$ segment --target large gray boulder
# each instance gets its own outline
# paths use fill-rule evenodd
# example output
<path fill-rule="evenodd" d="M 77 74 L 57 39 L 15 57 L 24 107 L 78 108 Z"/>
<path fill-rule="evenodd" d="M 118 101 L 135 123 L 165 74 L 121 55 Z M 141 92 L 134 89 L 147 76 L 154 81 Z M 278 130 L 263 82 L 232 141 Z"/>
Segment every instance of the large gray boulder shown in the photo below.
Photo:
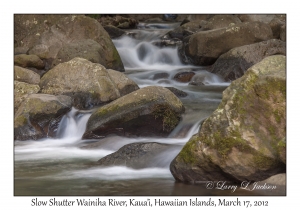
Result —
<path fill-rule="evenodd" d="M 119 91 L 115 84 L 110 77 L 105 67 L 100 64 L 93 63 L 85 59 L 81 58 L 75 58 L 67 62 L 63 63 L 56 66 L 45 74 L 43 76 L 40 81 L 41 93 L 55 95 L 67 95 L 72 97 L 73 102 L 73 106 L 79 109 L 88 109 L 98 105 L 112 101 L 120 97 Z"/>
<path fill-rule="evenodd" d="M 274 55 L 266 58 L 253 66 L 247 70 L 244 76 L 232 82 L 230 86 L 223 92 L 223 98 L 221 103 L 211 116 L 204 121 L 198 133 L 189 140 L 179 154 L 172 162 L 170 166 L 171 171 L 176 180 L 181 181 L 190 182 L 218 180 L 239 181 L 258 181 L 263 180 L 273 175 L 285 172 L 286 166 L 279 155 L 281 146 L 280 142 L 285 138 L 286 134 L 286 57 L 281 55 Z"/>
<path fill-rule="evenodd" d="M 92 51 L 96 56 L 100 57 L 100 63 L 107 68 L 111 68 L 115 70 L 124 71 L 124 66 L 118 53 L 108 34 L 97 20 L 83 15 L 63 15 L 56 18 L 51 15 L 37 15 L 33 16 L 19 15 L 21 16 L 15 15 L 15 24 L 17 27 L 15 34 L 15 47 L 28 47 L 29 49 L 28 54 L 33 54 L 38 56 L 44 60 L 46 65 L 44 69 L 48 69 L 58 64 L 61 59 L 61 62 L 65 62 L 70 49 L 71 53 L 69 54 L 76 57 L 79 55 L 84 56 L 85 52 L 90 43 L 83 40 L 92 40 L 98 43 L 97 48 L 97 52 Z M 83 49 L 83 52 L 74 52 L 74 47 L 76 45 Z M 64 48 L 59 55 L 65 59 L 58 58 L 56 57 L 63 47 Z M 70 56 L 69 61 L 75 57 Z M 57 59 L 53 65 L 52 62 L 57 58 Z M 23 34 L 22 29 L 27 33 Z M 86 43 L 88 46 L 82 46 Z"/>
<path fill-rule="evenodd" d="M 82 138 L 85 139 L 102 138 L 109 134 L 113 134 L 129 136 L 166 136 L 174 129 L 181 119 L 181 115 L 184 111 L 184 107 L 181 101 L 169 90 L 162 87 L 150 86 L 138 90 L 124 96 L 96 110 L 90 117 L 87 124 L 86 130 Z"/>
<path fill-rule="evenodd" d="M 245 23 L 240 23 L 229 27 L 212 30 L 198 32 L 190 36 L 186 37 L 183 41 L 183 45 L 179 50 L 179 54 L 182 61 L 186 63 L 191 63 L 197 65 L 211 65 L 217 60 L 219 56 L 225 53 L 231 49 L 237 47 L 267 40 L 271 39 L 273 36 L 270 26 L 264 23 L 258 22 L 247 22 Z"/>
<path fill-rule="evenodd" d="M 25 99 L 19 108 L 15 116 L 14 121 L 14 140 L 34 140 L 46 137 L 55 137 L 58 126 L 61 119 L 72 107 L 71 98 L 68 96 L 59 95 L 61 96 L 56 96 L 45 94 L 31 94 Z"/>
<path fill-rule="evenodd" d="M 270 40 L 261 42 L 234 48 L 225 53 L 221 55 L 213 65 L 211 69 L 211 72 L 219 75 L 223 77 L 227 81 L 232 81 L 243 76 L 247 69 L 253 65 L 259 62 L 265 58 L 272 55 L 286 55 L 286 43 L 280 40 L 276 39 L 272 39 Z"/>

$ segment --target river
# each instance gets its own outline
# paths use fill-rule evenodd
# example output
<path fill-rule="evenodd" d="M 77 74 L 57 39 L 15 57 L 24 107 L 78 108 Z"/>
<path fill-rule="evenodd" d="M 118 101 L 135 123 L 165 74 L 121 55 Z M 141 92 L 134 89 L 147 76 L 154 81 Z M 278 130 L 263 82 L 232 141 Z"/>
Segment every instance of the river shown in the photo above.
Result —
<path fill-rule="evenodd" d="M 159 42 L 159 37 L 176 27 L 180 23 L 161 24 L 149 23 L 141 23 L 138 29 L 128 31 L 136 38 L 126 36 L 113 40 L 125 66 L 125 74 L 138 84 L 140 88 L 152 85 L 168 87 L 174 87 L 187 93 L 186 97 L 181 98 L 185 108 L 185 113 L 180 123 L 167 138 L 129 138 L 114 136 L 109 136 L 100 140 L 82 140 L 81 137 L 84 132 L 87 121 L 92 111 L 84 111 L 73 109 L 63 118 L 58 131 L 58 136 L 55 140 L 47 138 L 34 141 L 15 141 L 14 153 L 14 195 L 25 195 L 36 196 L 40 195 L 57 196 L 61 195 L 66 196 L 70 195 L 85 196 L 98 196 L 129 195 L 133 196 L 142 195 L 155 195 L 159 196 L 170 195 L 232 195 L 231 190 L 206 189 L 205 184 L 195 185 L 180 183 L 176 183 L 169 170 L 170 163 L 193 134 L 197 133 L 200 122 L 209 116 L 218 106 L 222 97 L 222 91 L 230 84 L 223 82 L 218 76 L 211 74 L 203 67 L 182 64 L 178 56 L 176 47 L 166 47 L 160 48 L 154 44 Z M 122 166 L 106 167 L 90 167 L 99 159 L 116 151 L 123 146 L 134 142 L 158 142 L 170 145 L 166 150 L 151 160 L 151 164 L 143 169 L 137 170 Z M 205 77 L 205 86 L 195 86 L 177 82 L 173 78 L 176 73 L 189 70 Z M 233 195 L 251 195 L 251 192 L 237 190 Z M 155 75 L 164 75 L 163 78 L 156 78 Z"/>

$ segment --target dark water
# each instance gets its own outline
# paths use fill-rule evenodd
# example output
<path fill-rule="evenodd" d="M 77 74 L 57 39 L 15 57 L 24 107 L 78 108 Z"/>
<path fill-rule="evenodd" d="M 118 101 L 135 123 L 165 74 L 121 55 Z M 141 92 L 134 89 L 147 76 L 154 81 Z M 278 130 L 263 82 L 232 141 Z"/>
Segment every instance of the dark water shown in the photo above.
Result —
<path fill-rule="evenodd" d="M 15 141 L 14 188 L 14 195 L 39 195 L 58 196 L 62 195 L 95 196 L 129 195 L 133 196 L 146 195 L 155 195 L 159 196 L 172 195 L 241 195 L 265 194 L 258 191 L 237 190 L 233 193 L 229 190 L 207 189 L 205 183 L 195 185 L 180 183 L 176 183 L 169 170 L 169 165 L 190 137 L 198 131 L 200 122 L 209 116 L 218 106 L 222 97 L 222 92 L 229 84 L 223 83 L 221 78 L 206 71 L 204 67 L 188 66 L 181 63 L 177 55 L 177 49 L 173 47 L 160 48 L 152 44 L 158 41 L 159 37 L 179 24 L 141 24 L 141 29 L 133 30 L 136 38 L 123 37 L 114 41 L 124 63 L 127 76 L 134 80 L 140 88 L 152 85 L 171 86 L 186 92 L 188 96 L 181 99 L 186 109 L 182 122 L 175 129 L 168 138 L 129 138 L 110 136 L 100 141 L 82 141 L 81 137 L 85 129 L 86 123 L 91 113 L 82 112 L 73 108 L 71 112 L 63 118 L 59 131 L 59 139 L 41 139 L 37 141 Z M 159 142 L 169 144 L 169 148 L 157 156 L 151 167 L 137 170 L 126 167 L 90 167 L 94 162 L 107 155 L 118 150 L 122 146 L 135 142 Z M 205 75 L 206 86 L 190 86 L 186 83 L 179 83 L 172 79 L 176 73 L 187 70 L 195 71 L 198 75 Z M 156 73 L 167 73 L 168 76 L 162 79 L 152 79 Z"/>

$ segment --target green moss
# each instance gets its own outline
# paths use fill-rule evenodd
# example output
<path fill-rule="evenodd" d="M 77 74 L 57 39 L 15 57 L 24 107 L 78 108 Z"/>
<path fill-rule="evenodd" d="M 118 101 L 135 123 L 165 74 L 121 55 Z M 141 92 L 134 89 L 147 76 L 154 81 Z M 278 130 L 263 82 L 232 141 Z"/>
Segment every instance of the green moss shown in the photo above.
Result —
<path fill-rule="evenodd" d="M 285 137 L 284 139 L 278 142 L 277 147 L 281 148 L 285 147 L 283 148 L 286 148 L 286 142 Z"/>
<path fill-rule="evenodd" d="M 24 115 L 21 115 L 17 117 L 14 119 L 14 127 L 22 126 L 26 124 L 28 120 L 27 119 Z"/>
<path fill-rule="evenodd" d="M 200 141 L 204 143 L 214 149 L 221 155 L 223 159 L 226 159 L 228 154 L 229 154 L 233 147 L 234 147 L 243 152 L 250 152 L 253 150 L 252 149 L 244 139 L 243 139 L 238 131 L 232 131 L 225 135 L 218 131 L 213 133 L 211 137 L 208 138 L 204 136 L 200 137 Z"/>
<path fill-rule="evenodd" d="M 274 159 L 266 156 L 260 153 L 258 153 L 254 155 L 253 159 L 255 166 L 262 169 L 266 168 L 270 168 L 275 166 L 278 165 L 278 161 L 277 161 Z"/>
<path fill-rule="evenodd" d="M 179 118 L 177 114 L 172 109 L 167 106 L 163 105 L 156 105 L 154 109 L 155 110 L 153 114 L 155 118 L 155 119 L 160 118 L 162 119 L 163 129 L 163 130 L 168 132 L 174 129 L 179 122 Z"/>
<path fill-rule="evenodd" d="M 195 135 L 187 142 L 181 151 L 178 156 L 178 158 L 182 159 L 185 163 L 189 164 L 193 164 L 197 163 L 198 160 L 197 159 L 193 153 L 193 152 L 196 148 L 196 144 L 198 141 L 198 137 Z"/>

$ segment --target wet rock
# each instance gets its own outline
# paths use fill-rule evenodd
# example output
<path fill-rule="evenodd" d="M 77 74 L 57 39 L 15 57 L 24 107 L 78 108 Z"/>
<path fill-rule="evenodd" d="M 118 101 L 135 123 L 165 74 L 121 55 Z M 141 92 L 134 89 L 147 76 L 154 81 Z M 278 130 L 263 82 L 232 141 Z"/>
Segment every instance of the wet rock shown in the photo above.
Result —
<path fill-rule="evenodd" d="M 153 167 L 163 167 L 167 166 L 170 160 L 166 162 L 167 157 L 162 158 L 162 153 L 167 150 L 175 146 L 164 144 L 156 143 L 134 143 L 128 144 L 124 146 L 117 151 L 100 159 L 96 164 L 102 166 L 125 166 L 136 169 L 146 168 Z"/>
<path fill-rule="evenodd" d="M 179 122 L 181 118 L 181 115 L 184 111 L 184 107 L 181 101 L 169 90 L 165 88 L 157 86 L 150 86 L 138 90 L 124 96 L 96 110 L 90 117 L 87 124 L 86 130 L 82 138 L 85 139 L 98 138 L 102 138 L 109 134 L 115 134 L 123 136 L 167 136 L 175 127 Z"/>
<path fill-rule="evenodd" d="M 222 77 L 204 70 L 200 70 L 202 71 L 198 71 L 192 78 L 189 84 L 189 85 L 193 85 L 198 86 L 207 85 L 215 83 L 221 83 L 226 81 L 222 78 Z"/>
<path fill-rule="evenodd" d="M 32 139 L 34 140 L 39 139 L 45 137 L 55 137 L 58 126 L 61 119 L 71 108 L 72 106 L 71 98 L 68 96 L 59 95 L 61 96 L 56 96 L 45 94 L 32 94 L 23 101 L 15 116 L 14 123 L 14 140 L 28 140 Z"/>
<path fill-rule="evenodd" d="M 112 81 L 115 85 L 119 91 L 121 97 L 132 92 L 139 89 L 138 85 L 132 80 L 130 79 L 122 73 L 114 70 L 108 69 L 107 71 Z"/>
<path fill-rule="evenodd" d="M 219 57 L 212 67 L 211 72 L 222 76 L 227 81 L 232 81 L 243 76 L 247 69 L 253 65 L 259 62 L 265 58 L 272 55 L 278 55 L 276 54 L 286 55 L 286 43 L 281 41 L 277 39 L 273 39 L 257 43 L 234 48 L 225 53 Z"/>
<path fill-rule="evenodd" d="M 258 42 L 271 39 L 273 35 L 272 36 L 272 31 L 269 25 L 259 22 L 244 23 L 236 24 L 230 27 L 206 31 L 198 32 L 184 39 L 182 47 L 179 50 L 179 55 L 182 61 L 186 63 L 191 63 L 197 65 L 205 65 L 203 66 L 212 65 L 216 61 L 219 56 L 233 48 Z"/>
<path fill-rule="evenodd" d="M 177 181 L 192 182 L 212 180 L 245 181 L 258 181 L 263 180 L 273 175 L 285 172 L 286 166 L 279 157 L 278 150 L 278 144 L 286 135 L 286 56 L 274 55 L 266 58 L 248 69 L 244 76 L 232 82 L 230 86 L 223 92 L 223 98 L 221 103 L 211 116 L 204 121 L 198 133 L 189 140 L 179 154 L 172 162 L 169 169 Z"/>
<path fill-rule="evenodd" d="M 173 87 L 164 87 L 168 89 L 178 97 L 180 98 L 181 97 L 186 97 L 188 94 L 185 92 L 181 90 L 177 89 Z"/>
<path fill-rule="evenodd" d="M 104 26 L 104 28 L 112 39 L 118 38 L 123 35 L 127 33 L 123 30 L 111 25 L 106 25 L 108 26 Z"/>
<path fill-rule="evenodd" d="M 23 82 L 15 81 L 14 82 L 14 112 L 15 114 L 23 100 L 26 98 L 31 94 L 37 93 L 40 89 L 39 85 L 31 84 Z"/>
<path fill-rule="evenodd" d="M 176 82 L 186 83 L 190 81 L 195 74 L 195 72 L 181 72 L 177 73 L 174 77 L 174 80 L 178 81 Z"/>
<path fill-rule="evenodd" d="M 14 66 L 14 80 L 27 83 L 30 84 L 39 84 L 40 80 L 40 75 L 31 70 L 23 68 L 18 66 Z"/>
<path fill-rule="evenodd" d="M 39 69 L 43 69 L 45 66 L 44 62 L 37 56 L 35 55 L 19 54 L 14 56 L 14 64 L 21 67 L 33 67 Z"/>
<path fill-rule="evenodd" d="M 79 109 L 89 109 L 95 106 L 103 104 L 111 101 L 117 99 L 120 95 L 119 91 L 110 77 L 105 67 L 100 64 L 93 63 L 85 59 L 81 58 L 75 58 L 67 62 L 63 63 L 56 66 L 43 75 L 39 84 L 41 88 L 41 93 L 55 95 L 67 95 L 71 97 L 73 101 L 74 106 Z"/>
<path fill-rule="evenodd" d="M 164 79 L 169 77 L 169 74 L 165 72 L 161 72 L 163 73 L 157 73 L 153 76 L 153 80 Z"/>

